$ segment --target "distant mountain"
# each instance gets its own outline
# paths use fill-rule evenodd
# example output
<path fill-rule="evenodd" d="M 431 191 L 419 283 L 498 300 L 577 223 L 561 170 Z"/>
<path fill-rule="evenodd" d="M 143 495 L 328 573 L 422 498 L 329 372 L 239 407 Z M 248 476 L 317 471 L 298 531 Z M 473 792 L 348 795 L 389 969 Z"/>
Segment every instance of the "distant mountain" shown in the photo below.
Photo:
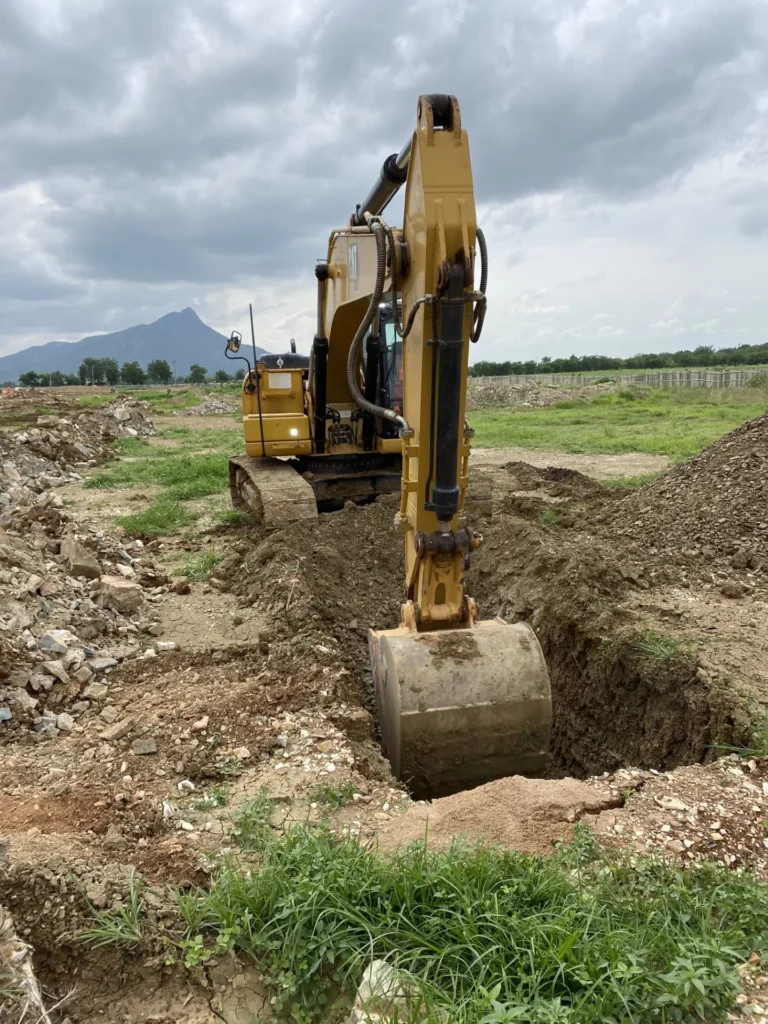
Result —
<path fill-rule="evenodd" d="M 190 307 L 178 312 L 172 312 L 147 325 L 142 324 L 112 333 L 88 337 L 73 343 L 55 341 L 32 347 L 0 358 L 0 381 L 14 381 L 25 371 L 76 373 L 83 359 L 90 357 L 100 358 L 111 357 L 120 363 L 137 361 L 145 368 L 152 359 L 166 359 L 179 376 L 186 376 L 192 363 L 200 364 L 212 372 L 220 368 L 232 372 L 245 364 L 229 361 L 224 354 L 226 338 L 204 323 Z M 251 355 L 252 349 L 244 340 L 243 354 Z M 256 351 L 259 355 L 266 350 L 257 346 Z"/>

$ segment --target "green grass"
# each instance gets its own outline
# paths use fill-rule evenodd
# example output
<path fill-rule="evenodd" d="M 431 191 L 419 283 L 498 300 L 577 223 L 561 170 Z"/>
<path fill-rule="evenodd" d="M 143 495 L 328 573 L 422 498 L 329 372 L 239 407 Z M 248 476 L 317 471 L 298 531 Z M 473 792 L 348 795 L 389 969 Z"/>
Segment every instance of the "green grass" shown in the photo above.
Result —
<path fill-rule="evenodd" d="M 633 644 L 634 651 L 653 660 L 666 660 L 673 657 L 680 656 L 690 658 L 695 650 L 695 643 L 688 639 L 662 635 L 651 629 L 647 629 Z"/>
<path fill-rule="evenodd" d="M 140 535 L 155 537 L 170 534 L 185 526 L 189 525 L 197 518 L 195 514 L 176 501 L 158 500 L 139 512 L 124 516 L 116 517 L 116 522 L 130 535 Z"/>
<path fill-rule="evenodd" d="M 538 516 L 539 523 L 543 526 L 553 526 L 557 524 L 563 515 L 563 510 L 548 508 L 541 511 Z"/>
<path fill-rule="evenodd" d="M 228 458 L 243 448 L 240 432 L 217 429 L 192 430 L 188 428 L 171 427 L 158 432 L 157 440 L 173 442 L 172 444 L 152 444 L 139 438 L 126 438 L 118 440 L 115 445 L 116 458 L 103 469 L 89 477 L 85 484 L 87 488 L 114 488 L 156 485 L 177 489 L 179 493 L 168 495 L 186 501 L 181 492 L 187 487 L 196 492 L 202 488 L 202 493 L 193 493 L 187 497 L 198 497 L 228 488 Z"/>
<path fill-rule="evenodd" d="M 768 402 L 757 389 L 680 389 L 645 391 L 630 389 L 598 397 L 588 402 L 565 402 L 542 409 L 476 410 L 471 415 L 478 447 L 517 446 L 534 449 L 550 449 L 573 453 L 594 453 L 617 454 L 631 452 L 666 455 L 678 460 L 694 454 L 743 422 L 766 411 Z"/>
<path fill-rule="evenodd" d="M 223 560 L 224 556 L 212 546 L 207 549 L 196 553 L 180 570 L 180 574 L 184 576 L 191 581 L 202 581 L 208 579 L 211 574 L 218 564 Z"/>
<path fill-rule="evenodd" d="M 214 786 L 205 794 L 194 802 L 193 806 L 195 810 L 204 811 L 225 807 L 228 801 L 228 796 L 226 792 L 222 787 Z"/>
<path fill-rule="evenodd" d="M 346 784 L 335 786 L 325 783 L 313 787 L 309 792 L 310 801 L 321 804 L 330 810 L 334 811 L 346 805 L 352 801 L 356 788 L 350 784 Z"/>
<path fill-rule="evenodd" d="M 132 949 L 140 943 L 142 936 L 142 921 L 145 911 L 142 895 L 145 887 L 142 877 L 136 874 L 136 868 L 131 868 L 128 902 L 124 903 L 115 911 L 102 911 L 91 906 L 94 924 L 77 935 L 78 940 L 94 948 L 110 945 Z"/>
<path fill-rule="evenodd" d="M 265 826 L 262 813 L 257 837 L 258 865 L 247 871 L 233 861 L 223 864 L 208 888 L 177 894 L 186 930 L 182 945 L 189 966 L 230 949 L 255 960 L 276 993 L 275 1010 L 300 1023 L 324 1017 L 339 987 L 351 993 L 368 961 L 384 958 L 400 973 L 409 996 L 397 1019 L 425 1024 L 500 1024 L 517 1021 L 533 1024 L 628 1024 L 723 1020 L 739 989 L 735 967 L 767 940 L 768 886 L 710 863 L 680 870 L 658 859 L 602 852 L 588 829 L 579 826 L 575 842 L 548 859 L 493 849 L 429 851 L 422 842 L 387 858 L 319 827 L 295 826 L 281 836 Z"/>

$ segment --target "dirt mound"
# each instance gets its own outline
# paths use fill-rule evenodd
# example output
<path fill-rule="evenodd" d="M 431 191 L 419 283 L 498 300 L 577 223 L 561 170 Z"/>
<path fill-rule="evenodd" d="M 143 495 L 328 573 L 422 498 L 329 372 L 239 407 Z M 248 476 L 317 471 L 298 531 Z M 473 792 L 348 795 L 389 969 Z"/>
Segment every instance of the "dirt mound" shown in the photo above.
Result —
<path fill-rule="evenodd" d="M 602 394 L 614 393 L 617 389 L 617 384 L 607 383 L 581 386 L 565 390 L 553 384 L 541 385 L 533 381 L 521 380 L 511 377 L 501 381 L 480 377 L 468 379 L 467 410 L 519 407 L 524 408 L 542 408 L 562 402 L 577 401 L 588 401 Z"/>
<path fill-rule="evenodd" d="M 754 583 L 759 583 L 768 567 L 768 417 L 766 413 L 726 435 L 709 447 L 627 497 L 610 511 L 604 522 L 619 543 L 626 537 L 643 544 L 667 561 L 690 565 L 694 574 L 711 580 L 713 570 L 745 572 L 750 569 Z M 734 585 L 732 596 L 739 597 Z"/>
<path fill-rule="evenodd" d="M 414 805 L 398 818 L 387 824 L 379 834 L 381 848 L 390 849 L 426 838 L 432 848 L 445 848 L 459 838 L 474 844 L 480 841 L 502 845 L 523 853 L 536 854 L 552 853 L 554 843 L 573 839 L 574 823 L 587 814 L 593 814 L 622 804 L 621 796 L 609 789 L 568 778 L 560 780 L 542 780 L 514 776 L 495 781 L 471 790 L 433 801 Z"/>
<path fill-rule="evenodd" d="M 246 558 L 236 554 L 220 566 L 216 573 L 234 593 L 295 628 L 304 625 L 329 631 L 358 656 L 366 644 L 368 628 L 390 628 L 398 624 L 404 572 L 402 539 L 394 528 L 394 516 L 399 507 L 399 495 L 391 495 L 364 506 L 349 504 L 340 511 L 322 515 L 317 522 L 299 522 L 267 535 Z"/>
<path fill-rule="evenodd" d="M 242 406 L 239 396 L 227 395 L 206 395 L 198 406 L 183 410 L 174 411 L 174 416 L 215 416 L 234 412 Z"/>

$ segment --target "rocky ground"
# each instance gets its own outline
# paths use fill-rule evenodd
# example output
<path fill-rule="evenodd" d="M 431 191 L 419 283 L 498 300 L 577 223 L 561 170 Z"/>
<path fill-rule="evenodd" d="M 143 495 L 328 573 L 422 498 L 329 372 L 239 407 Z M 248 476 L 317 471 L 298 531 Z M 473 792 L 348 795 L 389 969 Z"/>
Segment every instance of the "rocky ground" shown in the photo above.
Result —
<path fill-rule="evenodd" d="M 0 869 L 0 954 L 28 963 L 22 948 L 32 944 L 46 1005 L 68 997 L 55 1020 L 82 1024 L 109 1019 L 125 1021 L 250 1021 L 264 995 L 249 969 L 227 961 L 193 978 L 156 960 L 121 958 L 106 952 L 85 953 L 73 938 L 97 909 L 120 905 L 129 893 L 134 868 L 154 887 L 205 884 L 220 853 L 230 848 L 238 811 L 266 789 L 274 806 L 273 825 L 329 818 L 339 832 L 389 848 L 424 834 L 425 820 L 436 843 L 461 835 L 498 841 L 527 852 L 547 853 L 582 820 L 590 823 L 604 843 L 665 852 L 685 864 L 709 858 L 768 877 L 768 760 L 727 753 L 727 744 L 747 745 L 768 693 L 762 512 L 747 516 L 748 501 L 764 500 L 758 462 L 765 437 L 764 422 L 723 440 L 721 453 L 702 457 L 701 473 L 718 476 L 713 553 L 692 542 L 674 573 L 660 542 L 696 503 L 685 465 L 630 498 L 573 471 L 538 469 L 518 461 L 494 465 L 494 517 L 478 524 L 487 538 L 467 577 L 484 614 L 531 621 L 550 664 L 555 702 L 555 738 L 550 780 L 509 779 L 429 805 L 412 803 L 379 752 L 367 664 L 367 629 L 397 623 L 403 560 L 390 498 L 320 517 L 319 522 L 263 537 L 245 524 L 215 528 L 216 545 L 227 554 L 205 582 L 176 577 L 179 540 L 128 538 L 105 522 L 85 526 L 59 496 L 108 455 L 113 437 L 150 434 L 146 407 L 129 401 L 96 410 L 58 408 L 54 414 L 17 407 L 0 424 L 0 831 L 9 843 L 10 864 Z M 745 1005 L 758 1020 L 766 997 L 759 969 L 745 965 Z M 708 523 L 705 481 L 696 522 Z M 162 897 L 153 913 L 167 913 Z"/>
<path fill-rule="evenodd" d="M 539 384 L 533 381 L 519 380 L 510 377 L 500 381 L 482 377 L 468 379 L 467 410 L 479 409 L 528 408 L 542 408 L 562 402 L 577 401 L 587 401 L 601 395 L 615 392 L 619 387 L 614 383 L 607 383 L 577 386 L 565 388 L 552 384 Z"/>

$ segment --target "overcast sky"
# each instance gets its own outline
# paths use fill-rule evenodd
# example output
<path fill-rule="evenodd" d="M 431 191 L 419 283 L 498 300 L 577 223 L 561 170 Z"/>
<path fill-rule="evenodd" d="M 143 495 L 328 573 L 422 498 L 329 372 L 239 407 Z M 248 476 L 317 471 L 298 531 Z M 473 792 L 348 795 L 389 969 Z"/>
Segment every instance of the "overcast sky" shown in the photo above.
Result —
<path fill-rule="evenodd" d="M 33 344 L 124 328 L 191 304 L 205 321 L 224 332 L 246 326 L 248 299 L 256 302 L 258 343 L 277 350 L 293 335 L 306 352 L 313 332 L 314 260 L 325 255 L 328 230 L 343 223 L 372 183 L 384 156 L 400 148 L 414 127 L 417 96 L 424 91 L 456 93 L 470 140 L 480 223 L 485 227 L 490 249 L 489 312 L 476 358 L 505 359 L 594 352 L 629 354 L 637 351 L 768 341 L 768 3 L 764 0 L 183 0 L 1 0 L 0 25 L 0 355 Z"/>

